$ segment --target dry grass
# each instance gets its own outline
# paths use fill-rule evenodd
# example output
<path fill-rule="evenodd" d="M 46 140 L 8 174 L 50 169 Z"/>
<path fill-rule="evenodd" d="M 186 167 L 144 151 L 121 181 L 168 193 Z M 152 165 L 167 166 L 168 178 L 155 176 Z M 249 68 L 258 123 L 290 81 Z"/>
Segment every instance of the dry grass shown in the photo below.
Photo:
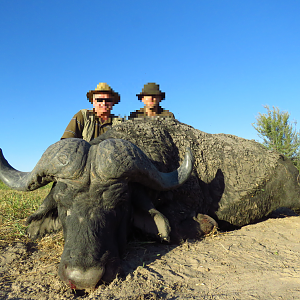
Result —
<path fill-rule="evenodd" d="M 41 256 L 40 259 L 42 261 L 47 265 L 55 263 L 59 263 L 63 250 L 64 243 L 63 232 L 61 231 L 59 232 L 44 236 L 42 239 L 38 241 L 38 249 L 41 250 L 44 255 Z"/>
<path fill-rule="evenodd" d="M 32 192 L 26 192 L 16 191 L 9 188 L 0 181 L 0 212 L 1 210 L 0 219 L 0 247 L 16 241 L 26 240 L 26 221 L 27 217 L 35 211 L 49 192 L 51 188 L 51 184 Z"/>

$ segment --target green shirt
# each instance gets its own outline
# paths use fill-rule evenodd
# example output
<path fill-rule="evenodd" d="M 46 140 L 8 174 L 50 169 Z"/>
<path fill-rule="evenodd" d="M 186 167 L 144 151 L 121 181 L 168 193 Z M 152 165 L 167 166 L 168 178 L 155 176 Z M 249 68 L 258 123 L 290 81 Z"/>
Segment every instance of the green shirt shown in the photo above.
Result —
<path fill-rule="evenodd" d="M 61 139 L 70 138 L 83 138 L 82 133 L 85 125 L 84 118 L 84 117 L 81 111 L 80 111 L 74 115 L 67 127 Z M 106 121 L 102 123 L 100 118 L 97 117 L 92 110 L 88 110 L 87 112 L 87 116 L 94 116 L 94 120 L 95 124 L 93 132 L 91 134 L 91 140 L 106 132 L 107 130 L 111 128 L 113 121 L 114 118 L 118 118 L 113 115 L 110 116 Z"/>
<path fill-rule="evenodd" d="M 145 107 L 133 112 L 131 112 L 129 117 L 128 118 L 128 119 L 141 118 L 147 117 Z M 175 117 L 173 113 L 167 110 L 165 110 L 160 106 L 158 106 L 158 109 L 157 116 L 165 117 L 169 117 L 170 118 L 175 119 Z"/>

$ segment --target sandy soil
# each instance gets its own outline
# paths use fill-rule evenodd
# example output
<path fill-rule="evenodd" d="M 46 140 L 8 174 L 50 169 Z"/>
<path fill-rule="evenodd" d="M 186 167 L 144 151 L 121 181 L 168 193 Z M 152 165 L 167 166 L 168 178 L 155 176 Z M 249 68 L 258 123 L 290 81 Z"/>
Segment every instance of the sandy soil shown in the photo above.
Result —
<path fill-rule="evenodd" d="M 38 250 L 38 245 L 34 243 L 17 243 L 0 251 L 0 299 L 152 299 L 295 299 L 300 299 L 300 216 L 275 219 L 269 219 L 259 223 L 246 226 L 239 230 L 225 233 L 220 233 L 207 237 L 201 241 L 188 241 L 179 246 L 171 246 L 152 243 L 144 243 L 136 241 L 130 243 L 123 264 L 124 273 L 108 285 L 101 284 L 95 291 L 88 293 L 74 293 L 63 284 L 58 277 L 57 272 L 59 257 L 55 248 L 46 251 Z"/>

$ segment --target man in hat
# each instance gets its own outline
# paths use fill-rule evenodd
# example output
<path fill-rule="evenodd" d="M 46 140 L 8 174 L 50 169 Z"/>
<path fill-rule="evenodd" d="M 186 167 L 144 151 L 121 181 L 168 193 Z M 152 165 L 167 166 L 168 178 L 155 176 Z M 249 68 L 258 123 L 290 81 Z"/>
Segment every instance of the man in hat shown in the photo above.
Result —
<path fill-rule="evenodd" d="M 150 117 L 160 116 L 164 117 L 175 118 L 173 113 L 169 112 L 169 111 L 162 108 L 159 104 L 165 97 L 165 93 L 160 91 L 159 86 L 158 84 L 154 83 L 148 83 L 144 85 L 144 87 L 141 93 L 137 95 L 139 100 L 143 102 L 145 106 L 142 108 L 134 112 L 130 113 L 129 119 L 137 118 Z"/>
<path fill-rule="evenodd" d="M 116 92 L 106 83 L 99 83 L 94 91 L 92 90 L 87 93 L 87 99 L 94 105 L 92 110 L 83 109 L 74 115 L 67 127 L 61 139 L 70 138 L 81 138 L 89 142 L 90 141 L 95 138 L 107 131 L 111 126 L 122 121 L 122 119 L 115 116 L 111 114 L 112 107 L 120 101 L 120 95 Z"/>

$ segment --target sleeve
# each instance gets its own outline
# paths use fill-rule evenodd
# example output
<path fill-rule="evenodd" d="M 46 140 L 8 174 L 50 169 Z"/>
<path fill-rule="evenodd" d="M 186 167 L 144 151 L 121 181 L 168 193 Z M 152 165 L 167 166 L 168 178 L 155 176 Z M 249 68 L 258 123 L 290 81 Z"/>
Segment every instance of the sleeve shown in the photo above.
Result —
<path fill-rule="evenodd" d="M 72 138 L 82 138 L 82 133 L 84 126 L 84 122 L 82 114 L 80 110 L 79 112 L 75 114 L 69 123 L 67 127 L 64 132 L 63 137 L 62 135 L 61 139 Z"/>
<path fill-rule="evenodd" d="M 130 120 L 136 118 L 136 113 L 135 112 L 131 112 L 129 116 L 128 115 L 128 120 Z"/>
<path fill-rule="evenodd" d="M 175 115 L 171 112 L 170 113 L 170 117 L 174 119 L 175 119 Z"/>
<path fill-rule="evenodd" d="M 128 118 L 128 120 L 130 120 L 136 118 L 143 117 L 144 113 L 141 113 L 141 109 L 139 110 L 137 110 L 133 112 L 131 112 Z"/>
<path fill-rule="evenodd" d="M 168 110 L 164 110 L 163 114 L 161 114 L 172 119 L 175 119 L 175 117 L 173 113 Z"/>

